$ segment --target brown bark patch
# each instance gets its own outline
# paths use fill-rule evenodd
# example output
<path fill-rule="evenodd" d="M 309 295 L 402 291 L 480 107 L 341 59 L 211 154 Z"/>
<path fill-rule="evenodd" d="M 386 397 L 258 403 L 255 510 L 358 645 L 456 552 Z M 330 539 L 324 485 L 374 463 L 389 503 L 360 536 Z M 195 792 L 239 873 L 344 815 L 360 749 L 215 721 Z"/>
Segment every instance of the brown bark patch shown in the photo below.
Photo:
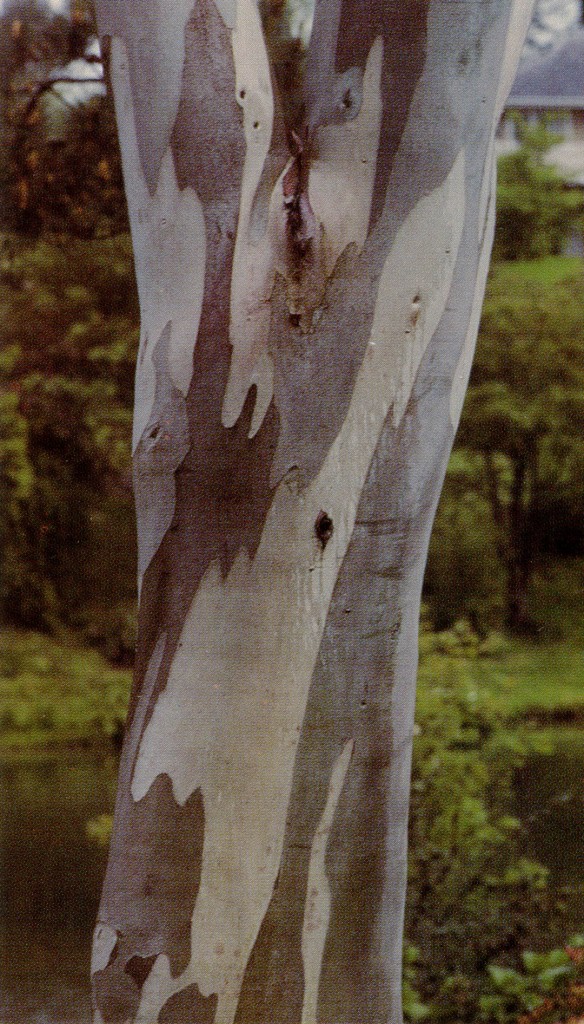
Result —
<path fill-rule="evenodd" d="M 140 996 L 140 989 L 134 980 L 120 968 L 120 962 L 116 959 L 104 970 L 96 973 L 93 977 L 94 997 L 97 1006 L 105 1024 L 125 1024 L 129 1019 L 133 1019 L 137 1010 Z"/>
<path fill-rule="evenodd" d="M 190 923 L 200 882 L 204 832 L 204 810 L 201 790 L 196 790 L 182 807 L 174 800 L 171 779 L 166 775 L 159 775 L 142 801 L 134 802 L 128 790 L 120 794 L 116 811 L 116 823 L 99 919 L 117 931 L 119 936 L 118 954 L 105 970 L 94 975 L 97 1003 L 107 1024 L 114 1024 L 132 1017 L 141 987 L 150 970 L 154 958 L 163 953 L 168 956 L 174 977 L 186 968 L 190 958 Z"/>
<path fill-rule="evenodd" d="M 195 982 L 169 998 L 162 1008 L 158 1017 L 159 1024 L 213 1024 L 215 1017 L 218 999 L 216 993 L 204 998 Z"/>
<path fill-rule="evenodd" d="M 149 974 L 157 957 L 153 955 L 148 957 L 133 956 L 128 961 L 124 969 L 126 973 L 134 980 L 140 989 L 141 989 L 145 981 Z"/>

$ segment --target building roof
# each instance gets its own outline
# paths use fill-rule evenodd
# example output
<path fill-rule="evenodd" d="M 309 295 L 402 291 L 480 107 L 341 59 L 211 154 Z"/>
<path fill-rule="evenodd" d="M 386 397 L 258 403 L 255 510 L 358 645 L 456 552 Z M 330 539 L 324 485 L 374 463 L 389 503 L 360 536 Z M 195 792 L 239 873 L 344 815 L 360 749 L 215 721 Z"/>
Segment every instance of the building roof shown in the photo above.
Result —
<path fill-rule="evenodd" d="M 522 60 L 507 103 L 508 107 L 536 107 L 540 108 L 561 107 L 584 108 L 584 26 L 575 25 L 565 32 L 552 47 L 540 53 L 530 53 Z"/>

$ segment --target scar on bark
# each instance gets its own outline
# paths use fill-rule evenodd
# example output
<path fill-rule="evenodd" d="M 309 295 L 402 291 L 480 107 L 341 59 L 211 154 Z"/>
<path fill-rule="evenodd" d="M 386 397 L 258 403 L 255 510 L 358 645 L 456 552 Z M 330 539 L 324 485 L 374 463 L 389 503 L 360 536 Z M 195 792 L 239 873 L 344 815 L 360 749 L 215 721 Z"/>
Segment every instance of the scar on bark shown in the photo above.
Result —
<path fill-rule="evenodd" d="M 300 136 L 293 129 L 290 133 L 289 144 L 293 159 L 291 164 L 283 179 L 282 184 L 286 214 L 286 228 L 288 240 L 295 255 L 300 259 L 304 258 L 308 252 L 318 229 L 317 221 L 308 197 L 308 182 L 310 162 L 310 151 L 308 129 L 304 128 Z"/>
<path fill-rule="evenodd" d="M 285 241 L 283 265 L 279 268 L 287 283 L 287 298 L 290 322 L 305 332 L 311 330 L 315 313 L 322 303 L 326 286 L 326 272 L 323 243 L 323 226 L 318 220 L 311 206 L 308 190 L 311 155 L 310 133 L 306 126 L 298 131 L 291 129 L 288 134 L 288 145 L 292 159 L 282 181 L 283 205 L 285 217 Z"/>

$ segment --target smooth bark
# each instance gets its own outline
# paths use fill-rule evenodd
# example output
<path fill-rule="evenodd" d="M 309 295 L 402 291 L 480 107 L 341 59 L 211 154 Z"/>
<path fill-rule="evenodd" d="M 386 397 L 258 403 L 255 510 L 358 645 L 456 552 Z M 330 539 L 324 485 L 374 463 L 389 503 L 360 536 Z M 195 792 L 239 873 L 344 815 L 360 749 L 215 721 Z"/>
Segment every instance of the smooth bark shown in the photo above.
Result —
<path fill-rule="evenodd" d="M 496 0 L 318 0 L 300 104 L 280 102 L 254 0 L 97 0 L 100 31 L 111 38 L 110 57 L 141 303 L 142 337 L 137 369 L 134 456 L 140 571 L 139 637 L 135 678 L 122 760 L 112 844 L 94 944 L 93 975 L 97 1024 L 313 1024 L 379 1024 L 401 1018 L 401 954 L 419 602 L 429 534 L 468 378 L 490 252 L 494 213 L 494 132 L 530 15 L 529 3 Z M 284 109 L 299 111 L 297 124 L 284 123 Z"/>

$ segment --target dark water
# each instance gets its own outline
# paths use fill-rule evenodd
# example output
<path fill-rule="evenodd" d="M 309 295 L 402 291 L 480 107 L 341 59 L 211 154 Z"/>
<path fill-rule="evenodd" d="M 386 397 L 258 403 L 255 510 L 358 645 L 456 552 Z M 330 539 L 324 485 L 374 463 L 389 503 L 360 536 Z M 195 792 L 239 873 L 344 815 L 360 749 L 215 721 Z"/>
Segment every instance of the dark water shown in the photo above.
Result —
<path fill-rule="evenodd" d="M 553 754 L 532 755 L 517 780 L 516 789 L 517 813 L 525 827 L 526 853 L 549 867 L 551 882 L 559 886 L 579 882 L 584 889 L 584 730 L 557 730 L 552 738 Z M 584 913 L 584 897 L 579 902 Z"/>
<path fill-rule="evenodd" d="M 79 750 L 0 764 L 1 831 L 0 976 L 0 1024 L 89 1024 L 91 1019 L 88 980 L 90 943 L 107 852 L 89 839 L 85 829 L 87 820 L 112 808 L 115 791 L 116 762 L 112 754 Z"/>
<path fill-rule="evenodd" d="M 2 802 L 0 940 L 0 1024 L 90 1024 L 89 976 L 89 950 L 105 863 L 106 852 L 88 838 L 85 827 L 88 820 L 113 807 L 116 763 L 111 753 L 78 751 L 0 763 L 0 793 Z M 526 853 L 540 860 L 550 868 L 552 882 L 558 885 L 578 881 L 584 885 L 584 859 L 581 852 L 584 833 L 584 733 L 557 731 L 554 755 L 532 756 L 517 782 L 517 809 L 526 827 Z"/>

